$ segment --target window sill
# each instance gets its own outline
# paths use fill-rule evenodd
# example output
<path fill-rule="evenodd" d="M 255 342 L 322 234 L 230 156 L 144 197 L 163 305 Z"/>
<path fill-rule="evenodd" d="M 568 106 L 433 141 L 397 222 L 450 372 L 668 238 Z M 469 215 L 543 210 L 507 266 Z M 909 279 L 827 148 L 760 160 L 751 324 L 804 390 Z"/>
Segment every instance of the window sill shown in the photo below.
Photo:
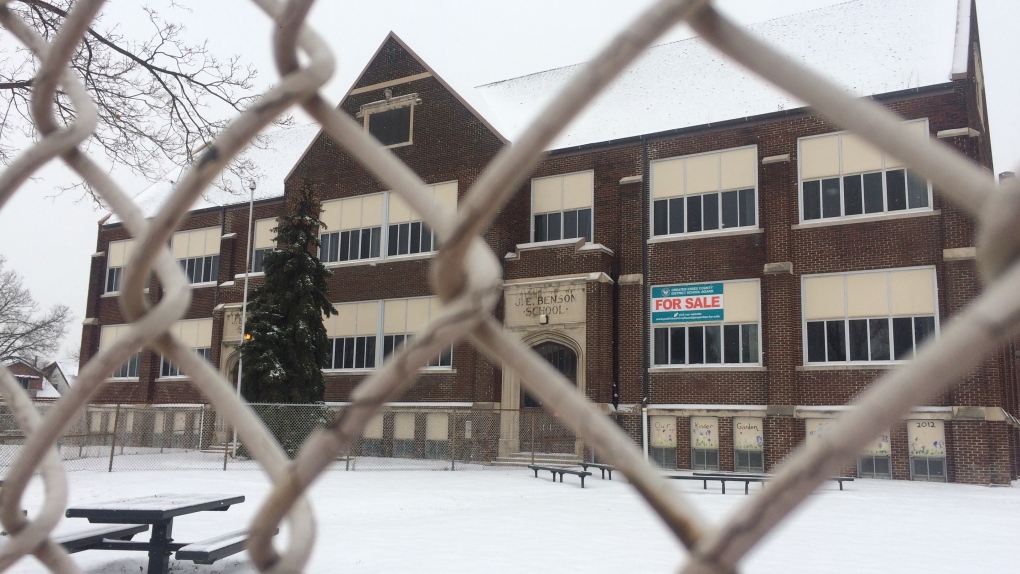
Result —
<path fill-rule="evenodd" d="M 434 258 L 439 252 L 433 251 L 418 253 L 389 256 L 380 259 L 381 262 L 400 261 L 417 260 Z"/>
<path fill-rule="evenodd" d="M 139 377 L 110 377 L 106 380 L 109 382 L 139 382 Z"/>
<path fill-rule="evenodd" d="M 158 383 L 163 382 L 182 382 L 182 381 L 186 382 L 192 379 L 188 376 L 171 376 L 167 377 L 157 377 L 154 381 Z"/>
<path fill-rule="evenodd" d="M 263 272 L 250 272 L 252 273 L 245 274 L 241 273 L 235 275 L 234 279 L 244 279 L 247 274 L 248 278 L 253 278 L 262 277 L 266 274 Z"/>
<path fill-rule="evenodd" d="M 650 367 L 648 370 L 649 374 L 687 372 L 766 372 L 767 368 L 763 366 L 728 366 L 724 365 L 718 366 L 706 366 L 702 365 L 694 366 L 678 365 L 676 366 L 666 366 Z"/>
<path fill-rule="evenodd" d="M 322 369 L 323 375 L 353 375 L 374 373 L 379 368 L 371 368 L 367 369 Z M 458 370 L 448 367 L 426 367 L 419 369 L 419 372 L 426 374 L 456 374 Z"/>
<path fill-rule="evenodd" d="M 847 364 L 840 364 L 836 363 L 830 364 L 817 364 L 796 366 L 794 371 L 835 371 L 858 370 L 886 370 L 895 368 L 906 364 L 906 362 L 894 363 L 884 363 L 861 364 L 863 363 Z"/>
<path fill-rule="evenodd" d="M 741 228 L 720 230 L 716 230 L 705 232 L 698 232 L 690 234 L 683 234 L 656 236 L 646 240 L 646 244 L 651 244 L 669 242 L 694 240 L 724 236 L 734 236 L 760 234 L 764 233 L 764 228 L 758 227 L 745 229 Z"/>
<path fill-rule="evenodd" d="M 100 295 L 100 298 L 114 298 L 120 296 L 121 292 L 119 291 L 112 292 L 107 292 Z M 148 294 L 150 289 L 147 287 L 143 289 L 143 293 Z"/>
<path fill-rule="evenodd" d="M 941 214 L 941 210 L 919 210 L 917 211 L 889 212 L 879 215 L 857 216 L 826 219 L 811 222 L 791 225 L 791 229 L 795 230 L 802 229 L 812 229 L 812 228 L 875 222 L 923 217 L 937 216 Z"/>
<path fill-rule="evenodd" d="M 189 284 L 190 289 L 195 289 L 211 287 L 217 287 L 217 281 L 209 281 L 211 282 L 195 283 Z"/>

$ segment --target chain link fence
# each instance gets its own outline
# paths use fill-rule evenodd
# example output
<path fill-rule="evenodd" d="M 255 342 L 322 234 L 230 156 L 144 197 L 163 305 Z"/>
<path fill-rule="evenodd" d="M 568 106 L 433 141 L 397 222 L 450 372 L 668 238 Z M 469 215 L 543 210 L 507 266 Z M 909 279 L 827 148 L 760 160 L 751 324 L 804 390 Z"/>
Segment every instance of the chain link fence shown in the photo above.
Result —
<path fill-rule="evenodd" d="M 597 460 L 597 454 L 557 416 L 541 409 L 500 409 L 388 407 L 379 411 L 349 448 L 337 455 L 329 470 L 475 470 L 549 463 L 564 465 Z M 92 404 L 82 413 L 58 443 L 59 454 L 67 471 L 258 470 L 262 468 L 241 439 L 236 439 L 228 420 L 208 405 L 114 405 Z M 313 431 L 326 429 L 345 412 L 346 406 L 326 405 L 251 404 L 251 408 L 286 452 L 293 456 Z M 7 405 L 0 405 L 0 475 L 14 463 L 26 440 Z M 613 416 L 621 426 L 640 427 L 640 415 L 618 414 Z M 37 402 L 36 407 L 44 412 L 50 405 Z"/>
<path fill-rule="evenodd" d="M 172 194 L 153 217 L 147 220 L 105 167 L 92 160 L 85 144 L 97 127 L 97 108 L 69 63 L 104 3 L 100 0 L 75 1 L 58 31 L 47 41 L 0 3 L 0 25 L 39 59 L 30 110 L 40 138 L 0 173 L 0 201 L 6 201 L 24 182 L 50 161 L 61 160 L 109 204 L 138 243 L 123 274 L 119 301 L 130 326 L 122 337 L 83 364 L 75 387 L 40 414 L 6 368 L 0 368 L 0 390 L 24 439 L 6 472 L 0 506 L 0 522 L 12 535 L 0 549 L 0 571 L 30 553 L 53 572 L 77 572 L 68 554 L 49 537 L 67 505 L 67 478 L 62 458 L 67 448 L 93 453 L 102 432 L 91 434 L 90 402 L 113 371 L 146 345 L 175 363 L 239 435 L 251 459 L 266 472 L 274 487 L 249 526 L 248 555 L 260 572 L 298 572 L 307 564 L 315 538 L 314 504 L 304 495 L 318 474 L 336 465 L 339 459 L 376 447 L 380 461 L 386 452 L 443 454 L 440 443 L 458 455 L 453 440 L 429 442 L 429 417 L 413 418 L 414 439 L 387 439 L 387 417 L 384 413 L 382 440 L 363 438 L 378 427 L 378 413 L 412 387 L 421 368 L 456 341 L 469 341 L 495 363 L 518 374 L 526 389 L 620 471 L 690 553 L 683 572 L 726 574 L 818 486 L 852 460 L 866 444 L 916 406 L 940 395 L 1020 330 L 1020 234 L 1020 180 L 997 187 L 982 168 L 943 144 L 915 138 L 894 114 L 869 99 L 859 99 L 730 22 L 706 0 L 659 0 L 628 26 L 564 85 L 527 129 L 485 168 L 453 214 L 427 193 L 422 180 L 319 92 L 333 73 L 334 59 L 322 38 L 305 23 L 313 0 L 253 0 L 275 23 L 270 41 L 280 77 L 272 89 L 227 125 L 176 184 Z M 768 488 L 742 505 L 720 525 L 711 525 L 647 463 L 632 438 L 576 392 L 572 384 L 500 326 L 492 314 L 502 295 L 501 264 L 481 236 L 535 167 L 554 138 L 658 37 L 684 20 L 705 42 L 833 121 L 903 161 L 978 222 L 977 262 L 987 289 L 942 330 L 940 339 L 920 350 L 913 362 L 886 374 L 861 395 L 824 438 L 802 446 L 783 463 Z M 239 399 L 228 381 L 168 330 L 190 307 L 190 287 L 166 245 L 201 192 L 263 128 L 299 106 L 383 185 L 399 194 L 437 234 L 440 249 L 433 265 L 432 288 L 445 304 L 439 318 L 353 391 L 350 404 L 311 434 L 298 450 L 277 444 L 267 422 Z M 175 410 L 168 431 L 166 412 L 158 445 L 141 433 L 123 448 L 165 449 L 187 438 L 196 413 Z M 19 511 L 23 493 L 34 474 L 40 474 L 47 488 L 43 508 L 30 520 Z M 165 288 L 162 299 L 151 308 L 143 291 L 153 273 Z M 69 124 L 58 119 L 51 103 L 58 91 L 74 112 Z M 285 543 L 272 538 L 285 519 L 291 531 Z M 184 413 L 184 434 L 174 435 L 178 413 Z M 78 435 L 81 445 L 62 444 Z M 397 412 L 389 423 L 396 432 Z"/>

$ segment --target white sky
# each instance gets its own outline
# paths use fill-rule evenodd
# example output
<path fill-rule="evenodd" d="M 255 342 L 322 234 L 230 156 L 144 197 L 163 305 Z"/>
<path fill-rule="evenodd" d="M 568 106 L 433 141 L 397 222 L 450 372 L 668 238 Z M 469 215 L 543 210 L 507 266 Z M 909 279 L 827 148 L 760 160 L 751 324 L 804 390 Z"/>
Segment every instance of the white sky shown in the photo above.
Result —
<path fill-rule="evenodd" d="M 337 72 L 325 91 L 334 103 L 342 96 L 390 30 L 398 34 L 441 75 L 456 86 L 472 86 L 589 60 L 621 27 L 653 2 L 646 0 L 518 0 L 511 2 L 479 2 L 475 0 L 389 0 L 384 10 L 376 3 L 321 0 L 313 11 L 310 23 L 331 45 L 337 60 Z M 8 257 L 8 265 L 21 273 L 37 301 L 45 308 L 60 302 L 69 305 L 76 317 L 65 339 L 61 358 L 78 349 L 87 293 L 91 254 L 96 251 L 97 220 L 103 215 L 90 202 L 69 193 L 54 198 L 55 188 L 69 180 L 65 170 L 53 164 L 24 186 L 0 212 L 0 252 Z M 1020 21 L 1020 3 L 1013 0 L 977 0 L 996 173 L 1014 169 L 1020 154 L 1020 138 L 1007 127 L 1020 125 L 1020 81 L 1009 75 L 1008 66 L 1020 51 L 1020 40 L 1008 23 Z M 239 53 L 260 70 L 259 84 L 266 87 L 276 78 L 270 52 L 271 23 L 252 3 L 241 0 L 200 1 L 177 0 L 191 10 L 160 9 L 166 0 L 148 2 L 168 19 L 183 22 L 194 40 L 208 40 L 210 47 L 224 58 Z M 841 0 L 717 0 L 717 6 L 744 24 L 835 4 Z M 105 11 L 107 23 L 121 22 L 124 35 L 149 32 L 141 4 L 132 0 L 111 1 Z M 130 191 L 143 189 L 148 183 L 127 171 L 112 169 L 113 175 Z M 681 25 L 656 43 L 689 37 L 690 31 Z"/>

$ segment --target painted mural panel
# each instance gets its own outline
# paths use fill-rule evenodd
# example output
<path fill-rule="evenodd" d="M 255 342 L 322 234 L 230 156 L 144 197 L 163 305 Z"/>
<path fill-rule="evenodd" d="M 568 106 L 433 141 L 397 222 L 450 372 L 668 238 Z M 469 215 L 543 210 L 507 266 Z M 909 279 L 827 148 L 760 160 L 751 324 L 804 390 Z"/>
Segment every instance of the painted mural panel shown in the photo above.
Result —
<path fill-rule="evenodd" d="M 651 432 L 650 441 L 650 446 L 658 448 L 676 448 L 676 418 L 673 416 L 652 416 L 650 419 L 650 428 Z"/>
<path fill-rule="evenodd" d="M 907 420 L 908 430 L 908 447 L 910 456 L 945 457 L 945 440 L 944 421 L 938 420 Z"/>
<path fill-rule="evenodd" d="M 692 448 L 701 449 L 718 449 L 718 418 L 714 417 L 691 417 L 691 444 Z"/>
<path fill-rule="evenodd" d="M 734 450 L 751 451 L 761 452 L 763 449 L 763 419 L 754 417 L 734 417 Z"/>

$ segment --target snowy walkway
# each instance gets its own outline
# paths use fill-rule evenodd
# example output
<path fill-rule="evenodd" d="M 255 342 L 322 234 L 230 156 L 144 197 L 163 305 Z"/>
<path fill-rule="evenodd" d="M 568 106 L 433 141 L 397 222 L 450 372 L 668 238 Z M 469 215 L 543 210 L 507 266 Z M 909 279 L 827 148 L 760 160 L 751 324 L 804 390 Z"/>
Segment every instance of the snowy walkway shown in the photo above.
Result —
<path fill-rule="evenodd" d="M 554 484 L 524 468 L 481 472 L 398 471 L 380 472 L 328 472 L 314 488 L 313 497 L 320 532 L 309 573 L 378 573 L 581 572 L 585 574 L 635 572 L 665 573 L 675 571 L 683 551 L 624 481 L 603 481 L 594 476 L 583 491 L 576 480 Z M 858 480 L 841 493 L 835 483 L 829 484 L 749 558 L 742 571 L 779 573 L 858 572 L 1005 572 L 1015 570 L 1015 533 L 1020 531 L 1020 489 L 868 480 Z M 188 540 L 203 538 L 245 525 L 268 490 L 260 473 L 244 471 L 115 472 L 70 472 L 71 505 L 162 492 L 221 492 L 246 494 L 248 501 L 223 513 L 203 513 L 178 519 L 174 526 L 175 539 Z M 138 573 L 145 560 L 141 553 L 87 551 L 73 556 L 89 572 Z M 674 486 L 689 493 L 704 515 L 718 519 L 746 500 L 741 488 L 722 496 L 717 490 L 702 491 L 700 483 L 685 481 Z M 171 561 L 172 572 L 229 573 L 250 571 L 244 552 L 209 567 Z M 41 502 L 41 484 L 34 484 L 25 500 L 30 512 Z M 41 570 L 33 558 L 19 562 L 10 572 L 27 573 Z M 78 522 L 66 518 L 58 528 L 65 529 Z"/>

